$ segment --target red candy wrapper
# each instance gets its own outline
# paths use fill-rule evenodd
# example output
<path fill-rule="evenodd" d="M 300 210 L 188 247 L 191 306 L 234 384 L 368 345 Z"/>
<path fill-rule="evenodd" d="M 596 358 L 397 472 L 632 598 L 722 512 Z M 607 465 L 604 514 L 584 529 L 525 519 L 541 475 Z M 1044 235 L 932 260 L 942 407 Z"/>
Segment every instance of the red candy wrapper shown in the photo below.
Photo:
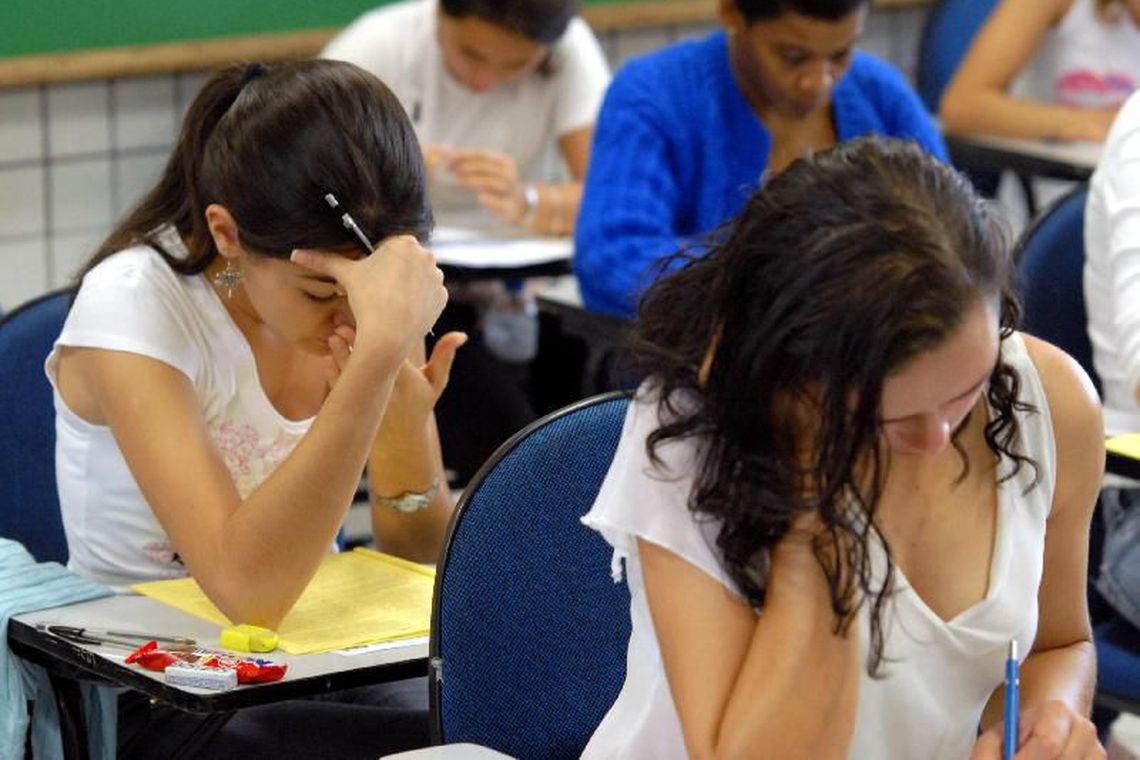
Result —
<path fill-rule="evenodd" d="M 191 665 L 197 667 L 236 670 L 239 684 L 266 683 L 281 680 L 286 673 L 287 665 L 256 658 L 239 657 L 216 651 L 190 647 L 174 647 L 167 649 L 160 648 L 156 641 L 152 640 L 143 645 L 126 657 L 125 662 L 129 664 L 136 664 L 148 670 L 162 672 L 169 666 L 175 664 Z"/>

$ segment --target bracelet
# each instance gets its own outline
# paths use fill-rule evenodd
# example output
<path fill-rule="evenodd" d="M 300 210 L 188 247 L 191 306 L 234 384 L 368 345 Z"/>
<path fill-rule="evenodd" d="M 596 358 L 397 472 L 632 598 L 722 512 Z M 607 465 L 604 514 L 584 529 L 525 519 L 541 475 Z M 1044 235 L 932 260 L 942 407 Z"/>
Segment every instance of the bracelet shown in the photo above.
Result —
<path fill-rule="evenodd" d="M 408 491 L 391 497 L 374 494 L 374 501 L 376 506 L 389 508 L 404 513 L 415 513 L 428 507 L 434 499 L 440 489 L 440 477 L 436 475 L 428 489 L 422 492 Z"/>
<path fill-rule="evenodd" d="M 523 197 L 525 209 L 523 215 L 519 220 L 519 224 L 526 227 L 530 227 L 535 221 L 538 215 L 538 211 L 540 200 L 538 189 L 534 184 L 526 184 L 523 189 Z"/>

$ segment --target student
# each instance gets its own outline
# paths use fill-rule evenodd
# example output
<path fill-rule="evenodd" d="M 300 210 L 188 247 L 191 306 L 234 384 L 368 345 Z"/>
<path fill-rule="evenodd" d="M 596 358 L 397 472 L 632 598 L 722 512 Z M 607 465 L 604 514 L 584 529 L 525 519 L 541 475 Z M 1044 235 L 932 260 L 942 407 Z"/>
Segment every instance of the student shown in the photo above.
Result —
<path fill-rule="evenodd" d="M 1102 385 L 1105 425 L 1108 435 L 1140 432 L 1140 233 L 1140 95 L 1134 95 L 1126 102 L 1108 135 L 1103 154 L 1091 181 L 1085 219 L 1085 247 L 1084 292 L 1094 364 Z M 1101 495 L 1106 536 L 1097 586 L 1108 602 L 1136 627 L 1140 628 L 1140 508 L 1140 483 L 1109 474 Z"/>
<path fill-rule="evenodd" d="M 946 89 L 939 113 L 948 132 L 970 132 L 1020 138 L 1103 141 L 1118 108 L 1140 82 L 1140 3 L 1135 0 L 1002 0 L 972 45 L 957 74 Z"/>
<path fill-rule="evenodd" d="M 693 243 L 739 211 L 754 188 L 798 157 L 868 132 L 915 139 L 940 158 L 946 155 L 938 130 L 900 73 L 882 61 L 855 51 L 871 4 L 865 0 L 720 0 L 720 16 L 724 29 L 702 40 L 683 42 L 628 64 L 616 77 L 601 111 L 576 237 L 575 266 L 586 305 L 593 310 L 629 316 L 661 259 L 682 245 Z"/>
<path fill-rule="evenodd" d="M 1076 364 L 1056 348 L 1016 332 L 1009 259 L 1001 233 L 965 180 L 912 144 L 863 138 L 795 162 L 761 189 L 707 256 L 681 255 L 676 273 L 651 287 L 641 305 L 639 327 L 651 373 L 631 406 L 613 463 L 585 523 L 606 537 L 630 587 L 632 628 L 625 686 L 586 749 L 586 758 L 748 757 L 813 758 L 999 758 L 1001 749 L 1003 664 L 1011 638 L 1021 644 L 1021 757 L 1104 757 L 1087 714 L 1096 675 L 1084 590 L 1089 521 L 1103 467 L 1103 437 L 1095 392 Z"/>
<path fill-rule="evenodd" d="M 118 225 L 89 262 L 63 330 L 47 362 L 57 410 L 57 475 L 71 570 L 112 586 L 191 575 L 229 620 L 274 628 L 291 608 L 334 543 L 366 464 L 374 495 L 373 522 L 379 547 L 419 561 L 434 560 L 451 510 L 431 414 L 463 335 L 442 335 L 426 365 L 421 342 L 447 300 L 441 273 L 421 243 L 429 228 L 421 155 L 411 126 L 394 96 L 373 76 L 349 64 L 321 61 L 227 68 L 203 86 L 184 119 L 178 142 L 158 183 Z M 203 751 L 210 755 L 265 755 L 305 734 L 305 716 L 321 715 L 320 747 L 345 756 L 367 755 L 426 742 L 425 699 L 417 694 L 416 713 L 386 726 L 382 714 L 355 706 L 297 703 L 240 711 Z M 126 754 L 165 754 L 156 747 L 177 747 L 193 717 L 136 699 L 120 707 L 120 744 Z M 374 253 L 341 223 L 347 211 L 376 248 Z M 341 207 L 332 210 L 324 198 L 331 192 Z"/>
<path fill-rule="evenodd" d="M 322 52 L 323 57 L 351 61 L 376 74 L 390 86 L 412 118 L 430 168 L 432 209 L 440 226 L 483 227 L 504 223 L 549 236 L 572 233 L 589 158 L 594 123 L 610 75 L 602 51 L 585 22 L 577 16 L 578 0 L 406 0 L 368 12 L 340 33 Z M 527 368 L 548 380 L 575 369 L 559 356 L 551 365 L 545 358 L 575 350 L 544 325 L 540 341 L 532 288 L 484 280 L 470 285 L 451 285 L 452 299 L 441 323 L 468 332 L 473 339 L 457 359 L 456 384 L 438 408 L 447 464 L 464 483 L 503 440 L 537 415 L 527 380 Z M 555 180 L 546 164 L 554 153 L 561 157 L 569 176 Z M 536 366 L 528 363 L 540 349 L 545 356 Z"/>

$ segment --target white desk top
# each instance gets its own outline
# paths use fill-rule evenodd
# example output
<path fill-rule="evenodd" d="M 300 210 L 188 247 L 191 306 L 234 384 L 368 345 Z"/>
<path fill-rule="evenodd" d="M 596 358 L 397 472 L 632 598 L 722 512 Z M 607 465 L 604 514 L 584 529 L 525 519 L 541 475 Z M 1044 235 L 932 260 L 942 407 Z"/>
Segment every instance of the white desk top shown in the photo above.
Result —
<path fill-rule="evenodd" d="M 45 624 L 120 630 L 184 636 L 195 639 L 201 647 L 218 649 L 219 626 L 146 597 L 135 595 L 118 595 L 105 598 L 57 608 L 16 615 L 13 619 L 28 625 Z M 325 677 L 371 667 L 426 661 L 428 650 L 426 638 L 395 643 L 389 648 L 348 655 L 335 652 L 304 655 L 291 655 L 282 651 L 253 655 L 288 665 L 288 671 L 282 683 L 308 678 Z M 118 647 L 76 644 L 71 645 L 89 652 L 94 656 L 138 674 L 142 674 L 167 687 L 198 695 L 217 695 L 214 691 L 165 685 L 162 674 L 122 663 L 129 650 Z M 238 687 L 238 691 L 271 688 L 274 683 Z"/>
<path fill-rule="evenodd" d="M 947 136 L 950 141 L 982 149 L 1004 154 L 1010 157 L 1020 157 L 1050 163 L 1084 172 L 1090 172 L 1095 169 L 1103 149 L 1103 144 L 1098 142 L 1067 142 L 1008 138 L 974 134 L 956 134 Z"/>

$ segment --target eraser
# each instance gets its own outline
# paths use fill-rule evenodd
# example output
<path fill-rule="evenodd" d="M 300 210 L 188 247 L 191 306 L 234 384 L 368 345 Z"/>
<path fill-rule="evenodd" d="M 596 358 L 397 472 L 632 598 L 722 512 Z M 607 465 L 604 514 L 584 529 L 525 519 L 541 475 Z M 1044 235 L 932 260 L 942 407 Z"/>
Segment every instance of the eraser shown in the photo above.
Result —
<path fill-rule="evenodd" d="M 223 648 L 247 652 L 269 652 L 275 650 L 278 644 L 277 634 L 271 630 L 262 627 L 246 624 L 242 624 L 223 629 L 220 635 L 220 643 Z"/>
<path fill-rule="evenodd" d="M 216 690 L 227 690 L 236 687 L 238 680 L 237 671 L 231 668 L 210 668 L 187 665 L 168 665 L 165 670 L 165 682 L 170 685 Z"/>

